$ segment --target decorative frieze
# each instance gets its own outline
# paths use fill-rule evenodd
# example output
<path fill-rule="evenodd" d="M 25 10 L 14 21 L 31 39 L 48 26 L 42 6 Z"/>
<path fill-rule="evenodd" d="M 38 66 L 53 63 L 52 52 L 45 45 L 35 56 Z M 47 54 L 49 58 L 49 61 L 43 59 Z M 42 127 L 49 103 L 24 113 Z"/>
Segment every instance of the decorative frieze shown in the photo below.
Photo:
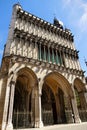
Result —
<path fill-rule="evenodd" d="M 66 30 L 56 27 L 56 26 L 52 24 L 47 22 L 48 21 L 44 21 L 44 20 L 37 17 L 31 14 L 26 12 L 21 9 L 20 8 L 17 12 L 17 19 L 20 19 L 21 17 L 21 20 L 25 20 L 26 24 L 25 25 L 28 23 L 26 22 L 31 23 L 31 26 L 33 23 L 34 27 L 36 27 L 34 26 L 41 27 L 41 30 L 44 30 L 45 28 L 45 32 L 46 34 L 48 30 L 50 34 L 51 31 L 52 33 L 53 37 L 55 33 L 56 37 L 59 36 L 60 36 L 65 39 L 70 41 L 73 42 L 73 37 L 71 32 L 70 34 L 70 30 L 69 32 L 67 28 L 67 30 L 65 29 Z M 27 17 L 27 21 L 26 19 Z"/>

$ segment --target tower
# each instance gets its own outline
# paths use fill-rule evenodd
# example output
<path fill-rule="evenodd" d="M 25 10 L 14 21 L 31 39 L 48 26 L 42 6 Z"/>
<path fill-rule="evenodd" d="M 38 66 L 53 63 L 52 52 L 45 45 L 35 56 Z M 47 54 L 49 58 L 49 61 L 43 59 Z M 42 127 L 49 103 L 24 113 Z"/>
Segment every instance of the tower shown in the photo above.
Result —
<path fill-rule="evenodd" d="M 56 19 L 54 19 L 54 24 L 52 24 L 23 10 L 19 4 L 15 4 L 13 7 L 13 11 L 12 16 L 7 42 L 5 46 L 2 62 L 1 68 L 0 83 L 1 88 L 0 89 L 0 118 L 1 130 L 12 130 L 16 128 L 24 128 L 22 129 L 34 127 L 36 128 L 54 124 L 77 123 L 87 121 L 87 107 L 86 90 L 86 86 L 84 73 L 81 68 L 79 61 L 78 52 L 74 46 L 74 37 L 69 29 L 64 29 L 61 23 Z"/>

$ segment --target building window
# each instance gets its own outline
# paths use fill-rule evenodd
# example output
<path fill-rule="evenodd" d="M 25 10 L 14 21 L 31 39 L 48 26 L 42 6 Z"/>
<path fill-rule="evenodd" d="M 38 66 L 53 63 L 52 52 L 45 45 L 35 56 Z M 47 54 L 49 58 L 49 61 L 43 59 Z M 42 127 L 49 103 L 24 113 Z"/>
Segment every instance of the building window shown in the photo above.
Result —
<path fill-rule="evenodd" d="M 41 60 L 45 61 L 50 63 L 50 62 L 54 64 L 54 63 L 57 64 L 64 65 L 64 60 L 62 52 L 61 55 L 57 49 L 57 53 L 56 50 L 53 48 L 47 48 L 47 46 L 42 45 L 38 45 L 38 59 Z"/>

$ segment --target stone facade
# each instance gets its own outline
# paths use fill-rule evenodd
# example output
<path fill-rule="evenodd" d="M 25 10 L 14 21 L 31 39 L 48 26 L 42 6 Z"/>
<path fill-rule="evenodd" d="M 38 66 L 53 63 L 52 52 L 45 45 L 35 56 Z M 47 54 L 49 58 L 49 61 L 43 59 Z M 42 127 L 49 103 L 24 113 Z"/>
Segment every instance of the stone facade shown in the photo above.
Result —
<path fill-rule="evenodd" d="M 5 46 L 0 73 L 0 122 L 1 130 L 11 130 L 19 128 L 32 128 L 30 127 L 40 128 L 44 126 L 56 124 L 75 123 L 79 123 L 87 121 L 87 98 L 86 88 L 87 90 L 86 83 L 84 73 L 81 68 L 79 61 L 78 52 L 75 48 L 74 43 L 74 37 L 69 29 L 64 29 L 60 23 L 55 17 L 54 24 L 47 22 L 42 19 L 35 16 L 23 10 L 20 5 L 17 4 L 13 6 L 13 10 L 10 28 L 8 37 L 7 42 Z"/>

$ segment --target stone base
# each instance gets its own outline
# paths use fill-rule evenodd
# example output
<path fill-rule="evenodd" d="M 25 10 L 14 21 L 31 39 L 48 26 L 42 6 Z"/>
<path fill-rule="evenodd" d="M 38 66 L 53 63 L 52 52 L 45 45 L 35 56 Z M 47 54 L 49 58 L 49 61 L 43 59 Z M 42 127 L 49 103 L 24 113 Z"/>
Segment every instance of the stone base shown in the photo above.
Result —
<path fill-rule="evenodd" d="M 43 122 L 41 121 L 37 122 L 35 122 L 35 128 L 42 128 L 43 126 Z"/>
<path fill-rule="evenodd" d="M 2 122 L 1 129 L 1 130 L 5 130 L 6 128 L 6 122 L 4 122 L 3 124 Z"/>
<path fill-rule="evenodd" d="M 13 126 L 12 123 L 8 123 L 10 124 L 8 124 L 7 123 L 6 130 L 13 130 Z"/>
<path fill-rule="evenodd" d="M 81 120 L 78 115 L 77 117 L 76 115 L 75 119 L 75 123 L 81 123 Z"/>

